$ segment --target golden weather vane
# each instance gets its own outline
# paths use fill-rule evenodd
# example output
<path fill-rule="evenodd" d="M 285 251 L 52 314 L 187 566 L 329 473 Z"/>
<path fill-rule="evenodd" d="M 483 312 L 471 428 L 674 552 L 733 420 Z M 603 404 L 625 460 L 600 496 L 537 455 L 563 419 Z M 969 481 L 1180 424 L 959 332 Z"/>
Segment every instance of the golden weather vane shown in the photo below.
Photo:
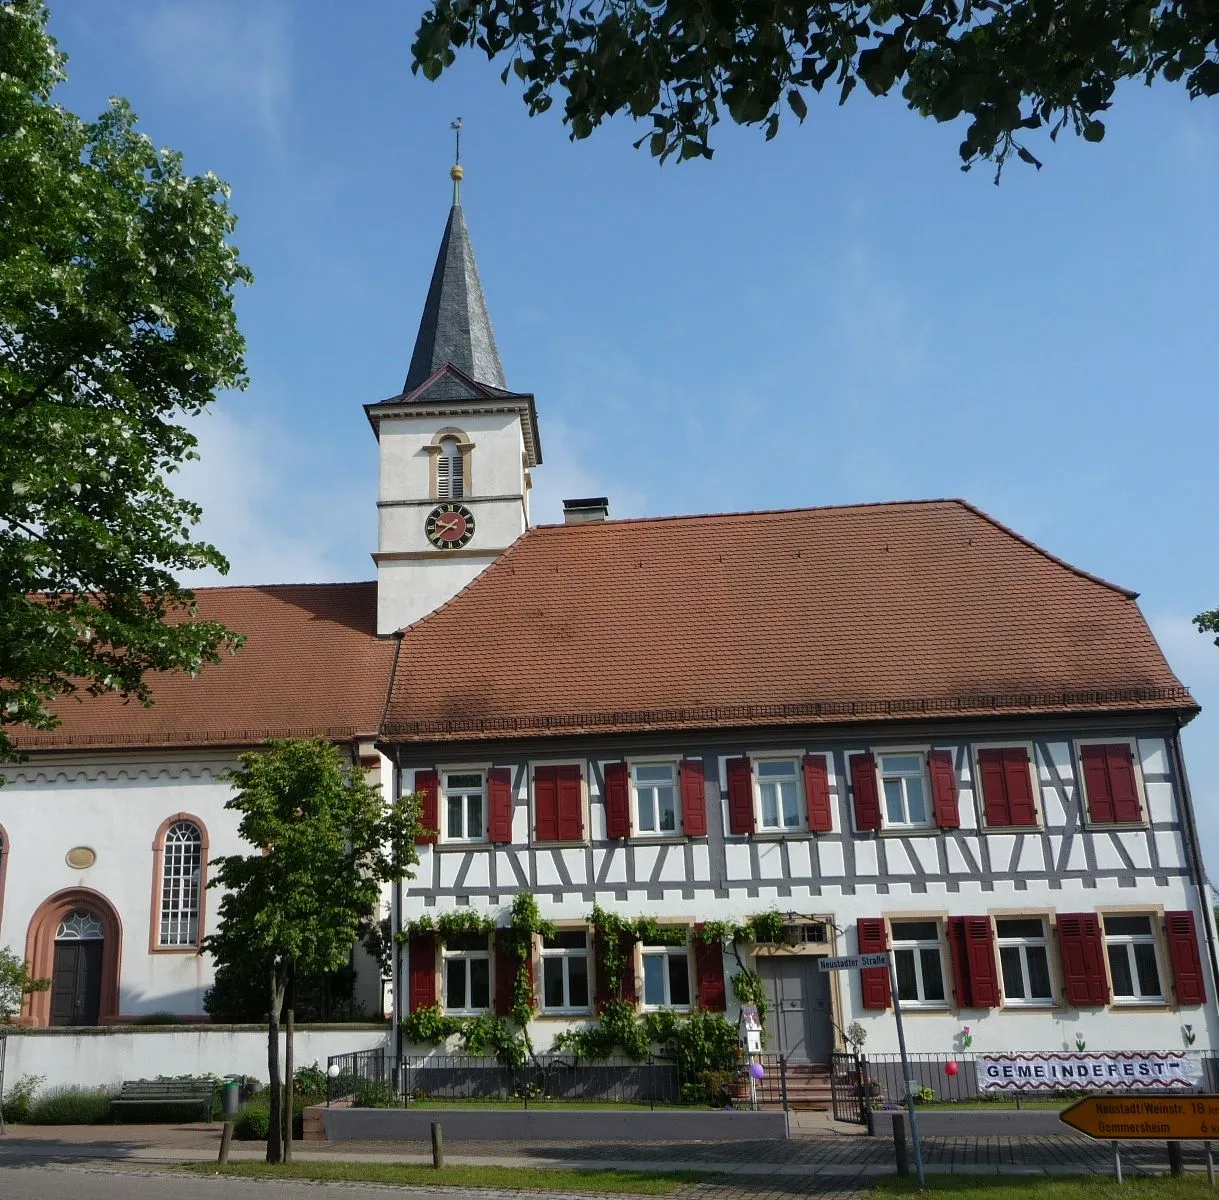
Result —
<path fill-rule="evenodd" d="M 455 132 L 456 149 L 455 161 L 450 173 L 453 184 L 453 204 L 457 207 L 460 203 L 460 185 L 464 173 L 460 163 L 460 153 L 461 133 L 464 122 L 460 116 L 451 122 L 450 128 Z"/>

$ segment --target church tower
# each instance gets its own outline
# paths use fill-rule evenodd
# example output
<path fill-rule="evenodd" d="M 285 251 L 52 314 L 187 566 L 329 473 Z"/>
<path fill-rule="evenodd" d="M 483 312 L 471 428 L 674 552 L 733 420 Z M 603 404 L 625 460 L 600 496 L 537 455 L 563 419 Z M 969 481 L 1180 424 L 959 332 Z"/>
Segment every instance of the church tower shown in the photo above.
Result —
<path fill-rule="evenodd" d="M 378 634 L 387 635 L 424 617 L 473 580 L 528 528 L 529 470 L 542 461 L 533 395 L 508 390 L 460 202 L 461 165 L 452 167 L 453 200 L 427 296 L 409 368 L 401 393 L 365 408 L 379 443 L 379 538 L 375 559 L 378 573 Z"/>

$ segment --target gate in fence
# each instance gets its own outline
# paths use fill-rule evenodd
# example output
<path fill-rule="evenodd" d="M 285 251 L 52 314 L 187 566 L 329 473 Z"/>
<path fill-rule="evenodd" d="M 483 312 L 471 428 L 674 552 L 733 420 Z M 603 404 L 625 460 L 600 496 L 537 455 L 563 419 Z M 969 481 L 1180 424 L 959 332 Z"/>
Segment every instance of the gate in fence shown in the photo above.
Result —
<path fill-rule="evenodd" d="M 861 1124 L 867 1124 L 867 1108 L 870 1103 L 868 1092 L 869 1082 L 865 1057 L 851 1052 L 834 1052 L 831 1057 L 831 1096 L 833 1116 L 836 1121 Z"/>

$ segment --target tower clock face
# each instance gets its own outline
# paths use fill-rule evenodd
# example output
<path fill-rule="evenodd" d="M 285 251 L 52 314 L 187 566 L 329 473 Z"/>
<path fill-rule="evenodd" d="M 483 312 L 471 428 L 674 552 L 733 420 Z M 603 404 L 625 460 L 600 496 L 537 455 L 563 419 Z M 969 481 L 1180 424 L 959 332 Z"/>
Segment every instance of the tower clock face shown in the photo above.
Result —
<path fill-rule="evenodd" d="M 475 518 L 468 508 L 461 504 L 445 503 L 437 506 L 429 513 L 425 525 L 425 533 L 429 541 L 439 549 L 458 549 L 467 545 L 475 534 Z"/>

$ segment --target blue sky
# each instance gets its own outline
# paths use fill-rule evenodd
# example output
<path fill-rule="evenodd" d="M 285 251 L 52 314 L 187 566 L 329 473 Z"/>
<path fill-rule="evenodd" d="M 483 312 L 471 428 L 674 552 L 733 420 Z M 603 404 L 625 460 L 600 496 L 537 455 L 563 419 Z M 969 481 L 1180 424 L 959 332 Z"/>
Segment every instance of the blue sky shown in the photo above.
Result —
<path fill-rule="evenodd" d="M 918 120 L 896 100 L 815 101 L 805 126 L 787 120 L 774 143 L 749 130 L 721 127 L 713 162 L 660 166 L 630 144 L 643 130 L 615 121 L 587 143 L 571 144 L 556 116 L 531 120 L 496 67 L 473 55 L 433 85 L 409 73 L 409 48 L 419 6 L 376 0 L 341 8 L 315 0 L 187 3 L 79 0 L 53 5 L 52 27 L 71 59 L 62 101 L 88 115 L 114 93 L 130 98 L 151 137 L 229 180 L 240 223 L 236 239 L 257 280 L 238 300 L 252 382 L 198 424 L 204 457 L 181 485 L 206 506 L 205 533 L 230 556 L 235 583 L 371 578 L 375 531 L 376 445 L 359 406 L 400 389 L 450 199 L 451 119 L 465 118 L 463 200 L 510 387 L 536 392 L 546 462 L 536 473 L 535 518 L 556 519 L 564 496 L 608 493 L 615 516 L 777 507 L 962 495 L 1060 556 L 1142 593 L 1141 605 L 1178 673 L 1208 710 L 1186 732 L 1186 748 L 1210 863 L 1219 866 L 1219 651 L 1189 625 L 1191 614 L 1219 603 L 1216 349 L 1219 345 L 1219 102 L 1192 102 L 1170 85 L 1119 90 L 1104 144 L 1034 142 L 1043 172 L 1013 163 L 997 189 L 987 166 L 962 174 L 955 151 L 963 130 Z"/>

